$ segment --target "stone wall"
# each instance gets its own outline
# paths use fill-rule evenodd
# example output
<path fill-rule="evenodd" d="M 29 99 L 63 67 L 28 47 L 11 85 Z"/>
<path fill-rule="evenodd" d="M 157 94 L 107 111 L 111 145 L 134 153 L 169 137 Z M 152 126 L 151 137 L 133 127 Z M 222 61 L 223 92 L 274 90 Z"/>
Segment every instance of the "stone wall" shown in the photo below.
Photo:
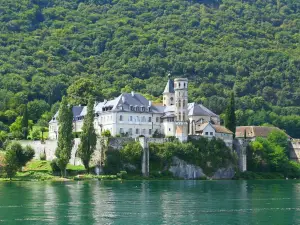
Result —
<path fill-rule="evenodd" d="M 242 173 L 243 172 L 247 170 L 247 146 L 249 145 L 250 141 L 251 140 L 241 139 L 234 139 L 233 143 L 234 149 L 236 152 L 238 156 L 238 163 L 239 169 Z"/>
<path fill-rule="evenodd" d="M 291 140 L 290 153 L 290 159 L 294 161 L 300 162 L 300 139 L 293 139 Z"/>
<path fill-rule="evenodd" d="M 125 144 L 134 141 L 139 141 L 143 149 L 142 158 L 142 172 L 145 176 L 149 176 L 149 143 L 164 143 L 170 140 L 167 138 L 152 138 L 140 137 L 135 140 L 132 138 L 113 138 L 101 137 L 97 139 L 96 148 L 91 161 L 91 166 L 99 165 L 103 165 L 104 159 L 105 151 L 110 147 L 116 150 L 120 150 Z M 200 167 L 188 164 L 180 159 L 175 160 L 169 170 L 176 176 L 181 177 L 187 179 L 192 179 L 199 178 L 205 175 Z M 46 153 L 46 158 L 49 162 L 55 158 L 55 151 L 57 147 L 57 140 L 48 140 L 41 144 L 41 141 L 19 141 L 22 146 L 30 145 L 35 151 L 35 158 L 39 159 L 41 154 Z M 219 170 L 211 177 L 214 179 L 228 179 L 234 175 L 232 168 L 224 168 Z M 239 162 L 241 171 L 245 171 L 246 167 L 246 163 L 245 160 L 247 159 L 240 154 L 245 154 L 245 149 L 243 144 L 237 140 L 237 152 L 240 158 Z M 74 144 L 71 155 L 70 164 L 75 165 L 82 165 L 81 161 L 76 155 L 77 150 L 80 142 L 79 138 L 74 139 Z"/>
<path fill-rule="evenodd" d="M 109 139 L 109 143 L 110 147 L 112 147 L 114 149 L 118 150 L 122 149 L 123 146 L 128 143 L 131 142 L 135 141 L 135 139 L 128 137 L 110 137 Z M 101 137 L 98 139 L 107 139 L 109 138 Z"/>
<path fill-rule="evenodd" d="M 35 151 L 35 159 L 40 159 L 41 154 L 43 154 L 43 152 L 46 156 L 46 160 L 51 161 L 55 158 L 55 153 L 57 146 L 57 140 L 46 140 L 43 144 L 41 141 L 37 141 L 21 140 L 22 141 L 18 141 L 22 146 L 26 146 L 27 145 L 31 146 Z M 80 159 L 76 157 L 76 154 L 80 140 L 79 138 L 75 138 L 74 141 L 74 145 L 72 149 L 71 156 L 69 163 L 73 165 L 82 165 L 81 161 Z"/>

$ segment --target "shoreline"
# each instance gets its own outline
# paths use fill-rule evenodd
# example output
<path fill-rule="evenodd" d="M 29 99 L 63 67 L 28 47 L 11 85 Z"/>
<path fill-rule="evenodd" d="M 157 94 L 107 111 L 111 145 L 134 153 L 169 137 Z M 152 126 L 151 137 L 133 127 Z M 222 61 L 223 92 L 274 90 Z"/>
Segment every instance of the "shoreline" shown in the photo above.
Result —
<path fill-rule="evenodd" d="M 19 172 L 16 177 L 11 179 L 4 177 L 0 177 L 0 183 L 5 182 L 62 182 L 85 181 L 116 181 L 120 182 L 131 181 L 185 181 L 183 180 L 190 181 L 231 181 L 254 180 L 300 180 L 295 178 L 286 178 L 282 176 L 278 176 L 278 174 L 272 174 L 268 173 L 264 174 L 266 176 L 258 176 L 258 173 L 256 173 L 256 177 L 242 176 L 234 177 L 230 179 L 204 179 L 206 178 L 198 179 L 186 179 L 182 178 L 165 176 L 166 177 L 145 177 L 138 175 L 132 175 L 130 174 L 123 177 L 116 175 L 102 175 L 84 174 L 72 176 L 62 177 L 51 174 L 46 172 L 32 171 L 27 171 L 25 172 Z M 255 174 L 251 172 L 250 172 L 250 174 Z"/>

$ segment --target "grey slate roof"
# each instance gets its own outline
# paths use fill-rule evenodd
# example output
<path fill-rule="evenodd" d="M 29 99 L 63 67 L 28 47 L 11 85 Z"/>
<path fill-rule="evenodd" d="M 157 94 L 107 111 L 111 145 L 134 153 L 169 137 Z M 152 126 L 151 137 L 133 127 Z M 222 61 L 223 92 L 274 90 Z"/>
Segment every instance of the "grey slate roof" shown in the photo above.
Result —
<path fill-rule="evenodd" d="M 81 113 L 84 107 L 85 106 L 73 106 L 72 108 L 73 116 L 75 117 L 80 116 Z"/>
<path fill-rule="evenodd" d="M 109 108 L 108 112 L 119 111 L 127 112 L 132 111 L 131 106 L 136 107 L 140 110 L 134 110 L 140 113 L 144 112 L 140 109 L 143 107 L 145 108 L 145 112 L 149 112 L 148 110 L 149 106 L 152 113 L 156 113 L 163 114 L 162 116 L 167 117 L 173 117 L 175 112 L 175 105 L 170 106 L 154 105 L 142 95 L 137 93 L 123 93 L 117 97 L 111 100 L 102 102 L 95 104 L 95 113 L 103 113 L 105 108 Z M 219 117 L 217 115 L 202 105 L 194 103 L 188 103 L 188 116 L 208 116 Z M 72 110 L 73 112 L 73 116 L 76 118 L 85 116 L 87 113 L 87 106 L 74 106 Z M 169 82 L 173 86 L 165 86 L 174 91 L 174 87 L 172 82 L 170 79 Z M 50 122 L 55 122 L 58 115 L 58 111 L 53 118 Z"/>
<path fill-rule="evenodd" d="M 138 107 L 138 112 L 142 112 L 141 109 L 142 107 L 146 108 L 144 112 L 147 112 L 148 108 L 150 107 L 151 112 L 156 113 L 163 113 L 163 109 L 159 106 L 155 106 L 148 100 L 143 96 L 141 94 L 133 93 L 122 93 L 120 96 L 112 100 L 101 102 L 97 104 L 95 108 L 95 112 L 102 113 L 104 108 L 112 108 L 108 111 L 132 111 L 130 106 L 134 107 Z"/>
<path fill-rule="evenodd" d="M 170 79 L 168 79 L 168 81 L 166 85 L 163 93 L 175 93 L 174 88 L 174 81 Z"/>
<path fill-rule="evenodd" d="M 188 115 L 190 116 L 194 115 L 192 116 L 209 116 L 218 117 L 218 115 L 217 115 L 211 111 L 201 104 L 191 103 L 189 103 L 188 106 Z"/>

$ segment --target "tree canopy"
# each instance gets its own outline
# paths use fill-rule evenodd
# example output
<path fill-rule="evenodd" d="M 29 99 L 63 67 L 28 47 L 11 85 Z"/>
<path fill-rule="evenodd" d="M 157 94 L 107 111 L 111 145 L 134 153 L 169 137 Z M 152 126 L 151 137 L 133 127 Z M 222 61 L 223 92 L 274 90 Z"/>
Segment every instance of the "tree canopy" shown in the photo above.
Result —
<path fill-rule="evenodd" d="M 29 118 L 35 122 L 68 92 L 73 103 L 86 104 L 85 96 L 92 93 L 95 97 L 100 99 L 114 97 L 122 91 L 134 90 L 146 95 L 159 102 L 167 77 L 167 71 L 171 71 L 174 77 L 183 76 L 189 78 L 189 101 L 201 102 L 220 115 L 226 109 L 226 101 L 233 89 L 236 97 L 236 109 L 240 110 L 237 119 L 237 125 L 255 125 L 267 122 L 286 130 L 292 137 L 299 137 L 300 121 L 299 113 L 300 109 L 300 65 L 299 54 L 300 2 L 296 0 L 187 0 L 82 0 L 78 1 L 62 0 L 5 0 L 0 5 L 0 120 L 8 126 L 22 115 L 22 104 L 28 104 Z"/>

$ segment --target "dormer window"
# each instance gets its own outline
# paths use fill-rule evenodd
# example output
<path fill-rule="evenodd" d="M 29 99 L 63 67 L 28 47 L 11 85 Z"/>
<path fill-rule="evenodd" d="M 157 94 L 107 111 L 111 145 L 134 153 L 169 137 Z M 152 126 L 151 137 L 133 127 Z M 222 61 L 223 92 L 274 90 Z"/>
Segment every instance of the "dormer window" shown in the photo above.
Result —
<path fill-rule="evenodd" d="M 132 106 L 130 106 L 130 110 L 133 111 L 134 111 L 134 107 Z"/>
<path fill-rule="evenodd" d="M 149 105 L 148 109 L 149 113 L 151 111 L 151 107 Z"/>
<path fill-rule="evenodd" d="M 141 111 L 144 112 L 145 111 L 145 107 L 141 107 Z"/>

